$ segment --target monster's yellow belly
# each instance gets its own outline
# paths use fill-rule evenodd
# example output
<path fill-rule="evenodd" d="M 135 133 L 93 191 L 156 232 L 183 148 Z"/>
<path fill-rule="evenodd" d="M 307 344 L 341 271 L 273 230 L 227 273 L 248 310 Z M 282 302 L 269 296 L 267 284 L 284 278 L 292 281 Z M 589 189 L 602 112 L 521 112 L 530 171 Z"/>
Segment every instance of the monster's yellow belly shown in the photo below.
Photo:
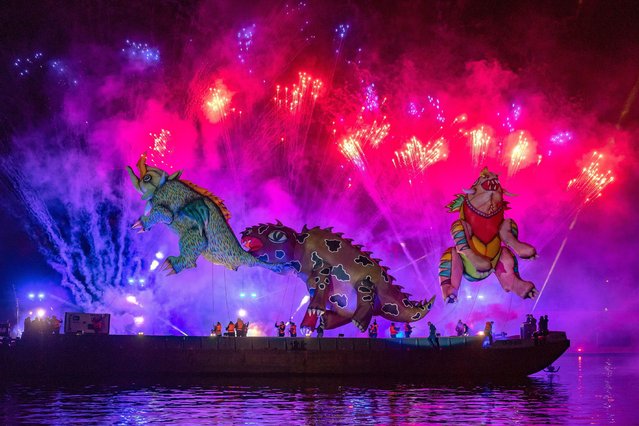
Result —
<path fill-rule="evenodd" d="M 490 242 L 486 244 L 481 241 L 477 236 L 473 235 L 471 238 L 470 243 L 472 250 L 479 254 L 491 259 L 491 263 L 496 263 L 496 258 L 500 252 L 501 246 L 501 240 L 499 236 L 497 236 L 490 241 Z"/>

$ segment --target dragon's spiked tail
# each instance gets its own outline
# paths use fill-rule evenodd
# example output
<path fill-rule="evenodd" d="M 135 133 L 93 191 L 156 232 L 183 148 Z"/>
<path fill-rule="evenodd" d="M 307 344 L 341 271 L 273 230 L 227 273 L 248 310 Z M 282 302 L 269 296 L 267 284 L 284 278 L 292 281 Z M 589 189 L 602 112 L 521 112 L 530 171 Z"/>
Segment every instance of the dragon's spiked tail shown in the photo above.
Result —
<path fill-rule="evenodd" d="M 379 314 L 380 315 L 388 320 L 400 322 L 414 322 L 422 319 L 427 315 L 434 305 L 435 296 L 434 296 L 427 300 L 419 301 L 410 301 L 407 294 L 400 292 L 398 296 L 396 293 L 395 297 L 380 298 L 381 306 Z M 401 297 L 401 300 L 398 300 L 397 296 Z"/>
<path fill-rule="evenodd" d="M 423 301 L 410 302 L 413 306 L 406 309 L 407 313 L 410 317 L 410 321 L 416 321 L 421 319 L 425 317 L 429 313 L 433 306 L 435 299 L 434 295 L 428 300 L 424 299 Z"/>

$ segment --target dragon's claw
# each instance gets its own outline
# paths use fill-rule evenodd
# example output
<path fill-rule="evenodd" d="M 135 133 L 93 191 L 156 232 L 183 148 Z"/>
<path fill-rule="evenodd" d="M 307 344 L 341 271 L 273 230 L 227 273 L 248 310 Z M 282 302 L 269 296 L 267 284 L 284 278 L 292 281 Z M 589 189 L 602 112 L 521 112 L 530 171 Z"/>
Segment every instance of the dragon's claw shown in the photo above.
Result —
<path fill-rule="evenodd" d="M 167 276 L 173 275 L 177 273 L 172 263 L 171 262 L 170 258 L 165 259 L 165 260 L 160 268 L 160 271 L 167 271 Z"/>
<path fill-rule="evenodd" d="M 528 293 L 527 292 L 524 298 L 526 298 L 535 299 L 538 295 L 539 294 L 536 288 L 534 287 L 530 289 Z"/>
<path fill-rule="evenodd" d="M 133 229 L 138 229 L 138 233 L 145 232 L 145 229 L 143 224 L 141 220 L 137 220 L 131 227 Z"/>

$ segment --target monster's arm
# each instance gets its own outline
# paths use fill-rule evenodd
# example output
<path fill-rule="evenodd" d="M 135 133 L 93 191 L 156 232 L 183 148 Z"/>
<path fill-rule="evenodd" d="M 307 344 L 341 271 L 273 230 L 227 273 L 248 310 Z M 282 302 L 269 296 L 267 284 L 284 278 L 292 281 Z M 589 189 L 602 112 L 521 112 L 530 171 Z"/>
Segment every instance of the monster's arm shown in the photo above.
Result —
<path fill-rule="evenodd" d="M 143 215 L 133 227 L 136 228 L 142 227 L 143 230 L 149 230 L 153 226 L 158 223 L 164 223 L 168 225 L 172 223 L 174 216 L 172 212 L 166 207 L 162 205 L 154 205 L 151 209 L 148 215 Z"/>

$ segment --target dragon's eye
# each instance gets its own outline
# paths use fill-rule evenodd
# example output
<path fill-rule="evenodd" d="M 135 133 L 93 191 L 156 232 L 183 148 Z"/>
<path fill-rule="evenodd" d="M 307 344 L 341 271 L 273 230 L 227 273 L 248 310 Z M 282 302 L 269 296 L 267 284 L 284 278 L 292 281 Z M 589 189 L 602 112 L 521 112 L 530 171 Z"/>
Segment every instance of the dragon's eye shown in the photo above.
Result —
<path fill-rule="evenodd" d="M 280 244 L 285 242 L 287 241 L 287 237 L 285 233 L 281 231 L 277 230 L 270 233 L 269 232 L 268 238 L 271 242 Z"/>
<path fill-rule="evenodd" d="M 152 180 L 152 176 L 149 174 L 148 174 L 144 176 L 143 179 L 144 182 L 150 182 Z"/>

